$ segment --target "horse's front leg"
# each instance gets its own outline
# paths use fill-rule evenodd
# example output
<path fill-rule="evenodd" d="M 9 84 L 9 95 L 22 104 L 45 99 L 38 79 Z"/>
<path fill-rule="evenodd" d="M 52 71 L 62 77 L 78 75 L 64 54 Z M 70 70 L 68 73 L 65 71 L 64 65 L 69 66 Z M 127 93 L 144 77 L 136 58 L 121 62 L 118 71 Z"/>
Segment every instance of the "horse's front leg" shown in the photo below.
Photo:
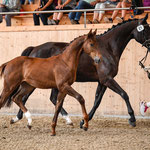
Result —
<path fill-rule="evenodd" d="M 58 95 L 57 102 L 55 108 L 55 113 L 52 121 L 52 125 L 50 126 L 52 126 L 52 130 L 51 135 L 54 136 L 56 135 L 55 129 L 56 127 L 58 116 L 63 104 L 65 96 L 67 95 L 64 93 L 59 92 Z"/>
<path fill-rule="evenodd" d="M 133 126 L 134 128 L 136 125 L 136 121 L 135 117 L 134 112 L 131 105 L 129 100 L 129 96 L 127 94 L 119 85 L 114 79 L 109 79 L 105 84 L 105 85 L 115 92 L 119 94 L 125 101 L 127 106 L 128 111 L 128 115 L 129 114 L 131 118 L 129 120 L 129 124 Z"/>
<path fill-rule="evenodd" d="M 65 120 L 66 120 L 66 124 L 69 125 L 73 125 L 73 124 L 69 116 L 68 115 L 68 114 L 64 108 L 62 107 L 60 111 L 60 112 Z M 50 99 L 53 104 L 56 105 L 56 104 L 58 93 L 59 92 L 58 89 L 54 89 L 53 87 L 51 94 Z"/>
<path fill-rule="evenodd" d="M 12 118 L 10 122 L 10 124 L 16 123 L 18 121 L 22 119 L 23 115 L 23 112 L 20 108 L 19 110 L 16 117 Z M 23 105 L 25 105 L 25 104 L 27 101 L 29 97 L 33 92 L 35 90 L 34 88 L 31 92 L 23 97 L 22 100 Z"/>
<path fill-rule="evenodd" d="M 96 89 L 95 99 L 93 107 L 90 112 L 89 115 L 89 121 L 92 119 L 95 113 L 101 102 L 103 96 L 105 92 L 107 87 L 103 85 L 98 82 L 97 91 Z M 84 123 L 84 120 L 83 119 L 80 123 L 80 127 L 81 129 Z"/>

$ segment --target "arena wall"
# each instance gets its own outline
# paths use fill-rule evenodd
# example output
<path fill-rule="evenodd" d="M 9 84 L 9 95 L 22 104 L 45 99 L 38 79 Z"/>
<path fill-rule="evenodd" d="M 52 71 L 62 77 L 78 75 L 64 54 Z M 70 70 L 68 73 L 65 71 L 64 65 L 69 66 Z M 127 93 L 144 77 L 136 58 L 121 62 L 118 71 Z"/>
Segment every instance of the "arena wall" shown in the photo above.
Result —
<path fill-rule="evenodd" d="M 62 26 L 64 25 L 55 26 L 25 27 L 26 26 L 18 27 L 5 27 L 0 29 L 0 64 L 1 64 L 14 58 L 17 56 L 19 56 L 24 49 L 29 46 L 34 46 L 50 41 L 68 42 L 72 40 L 76 37 L 83 34 L 88 33 L 90 29 L 98 29 L 98 34 L 102 33 L 112 26 L 109 24 L 102 24 L 100 25 L 89 25 L 85 29 L 83 25 L 74 25 Z M 131 40 L 127 46 L 121 58 L 118 75 L 115 78 L 122 88 L 128 93 L 130 100 L 132 106 L 135 112 L 135 115 L 139 115 L 139 101 L 144 100 L 149 101 L 149 96 L 150 82 L 146 75 L 139 65 L 139 61 L 144 57 L 147 49 L 143 47 L 138 43 L 134 40 Z M 106 93 L 105 93 L 101 104 L 96 113 L 96 115 L 128 115 L 126 106 L 124 100 L 120 96 L 113 92 L 109 89 L 107 89 Z M 54 107 L 50 101 L 49 103 L 50 90 L 46 90 L 36 89 L 34 93 L 30 96 L 29 100 L 26 105 L 29 110 L 33 113 L 54 113 Z M 74 83 L 73 87 L 85 98 L 87 111 L 89 112 L 93 105 L 97 83 Z M 64 107 L 70 114 L 77 115 L 81 115 L 81 109 L 79 104 L 73 97 L 67 96 L 64 103 Z M 19 107 L 14 104 L 11 108 L 1 108 L 0 113 L 16 113 Z M 0 80 L 0 91 L 2 91 L 2 86 L 3 80 Z M 149 65 L 149 57 L 145 65 Z"/>

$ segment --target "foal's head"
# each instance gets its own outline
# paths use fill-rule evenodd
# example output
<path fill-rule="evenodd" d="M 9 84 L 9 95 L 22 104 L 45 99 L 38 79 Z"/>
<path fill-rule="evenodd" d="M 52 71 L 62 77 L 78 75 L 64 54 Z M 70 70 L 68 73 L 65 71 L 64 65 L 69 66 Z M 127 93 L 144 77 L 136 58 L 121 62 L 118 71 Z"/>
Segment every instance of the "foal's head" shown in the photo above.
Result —
<path fill-rule="evenodd" d="M 84 52 L 88 54 L 90 56 L 91 56 L 95 63 L 99 63 L 100 61 L 101 56 L 98 50 L 98 43 L 96 39 L 96 36 L 97 28 L 93 33 L 91 29 L 90 31 L 85 37 L 85 41 L 82 48 L 83 48 Z"/>

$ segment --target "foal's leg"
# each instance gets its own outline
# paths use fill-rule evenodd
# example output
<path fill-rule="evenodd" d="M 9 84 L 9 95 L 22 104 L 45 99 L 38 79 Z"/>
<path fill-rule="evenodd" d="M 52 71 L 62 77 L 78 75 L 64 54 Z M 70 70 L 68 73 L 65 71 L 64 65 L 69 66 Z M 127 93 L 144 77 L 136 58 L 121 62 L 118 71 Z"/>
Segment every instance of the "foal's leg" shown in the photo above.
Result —
<path fill-rule="evenodd" d="M 12 124 L 17 122 L 18 121 L 22 119 L 23 115 L 23 112 L 20 108 L 16 117 L 11 119 L 10 123 Z M 25 104 L 29 97 L 33 92 L 35 90 L 34 88 L 31 92 L 23 97 L 22 100 L 23 105 L 25 105 Z"/>
<path fill-rule="evenodd" d="M 27 125 L 30 130 L 32 126 L 31 125 L 32 121 L 31 114 L 30 113 L 24 105 L 23 106 L 22 100 L 23 96 L 27 94 L 28 94 L 35 89 L 35 88 L 24 82 L 24 83 L 21 84 L 19 89 L 15 95 L 14 94 L 13 100 L 20 108 L 23 112 L 24 114 L 25 112 L 25 115 L 28 121 L 28 125 Z"/>
<path fill-rule="evenodd" d="M 51 125 L 52 127 L 52 131 L 51 135 L 54 136 L 56 135 L 55 128 L 56 128 L 57 120 L 58 116 L 63 104 L 65 96 L 67 95 L 64 93 L 59 92 L 58 95 L 57 103 L 55 107 L 55 113 L 52 121 L 52 125 Z"/>
<path fill-rule="evenodd" d="M 3 90 L 0 97 L 0 110 L 2 108 L 9 99 L 9 97 L 17 87 L 17 84 L 11 84 L 11 86 L 9 86 L 9 85 L 4 79 L 4 85 Z"/>
<path fill-rule="evenodd" d="M 134 128 L 136 125 L 136 121 L 135 117 L 134 112 L 131 105 L 129 100 L 129 96 L 127 94 L 119 85 L 114 79 L 109 79 L 106 83 L 105 85 L 115 92 L 119 94 L 125 101 L 128 109 L 128 112 L 131 118 L 129 120 L 129 124 L 133 126 Z"/>
<path fill-rule="evenodd" d="M 107 87 L 99 83 L 98 84 L 95 97 L 95 101 L 93 107 L 88 115 L 89 115 L 89 122 L 93 117 L 93 116 L 95 113 L 101 102 L 103 96 L 107 88 Z M 84 120 L 83 119 L 80 123 L 80 127 L 81 129 L 84 123 Z"/>
<path fill-rule="evenodd" d="M 85 101 L 83 97 L 70 86 L 68 85 L 66 85 L 65 88 L 66 91 L 68 95 L 69 95 L 77 99 L 81 106 L 83 115 L 84 121 L 83 129 L 86 130 L 88 129 L 88 120 L 89 120 L 86 110 L 85 105 Z"/>
<path fill-rule="evenodd" d="M 73 124 L 69 116 L 68 115 L 68 114 L 63 107 L 62 107 L 60 111 L 60 112 L 65 120 L 66 120 L 66 124 L 69 125 L 73 125 Z M 50 99 L 53 104 L 56 105 L 56 104 L 58 93 L 59 92 L 58 89 L 54 89 L 54 87 L 51 92 L 51 94 Z"/>

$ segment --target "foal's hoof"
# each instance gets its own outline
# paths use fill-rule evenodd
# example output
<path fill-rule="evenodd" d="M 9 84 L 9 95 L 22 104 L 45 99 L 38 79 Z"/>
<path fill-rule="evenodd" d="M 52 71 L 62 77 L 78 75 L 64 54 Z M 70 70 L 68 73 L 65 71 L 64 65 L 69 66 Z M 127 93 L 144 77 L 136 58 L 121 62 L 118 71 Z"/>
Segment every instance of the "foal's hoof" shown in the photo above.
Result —
<path fill-rule="evenodd" d="M 13 119 L 11 119 L 10 122 L 10 124 L 14 124 L 15 123 Z"/>
<path fill-rule="evenodd" d="M 16 116 L 17 117 L 13 118 L 10 120 L 10 124 L 13 124 L 19 121 L 20 119 Z"/>
<path fill-rule="evenodd" d="M 89 128 L 82 126 L 84 127 L 82 127 L 84 131 L 87 131 L 88 129 Z"/>
<path fill-rule="evenodd" d="M 27 125 L 28 129 L 30 129 L 31 131 L 32 126 L 31 125 Z"/>
<path fill-rule="evenodd" d="M 56 133 L 51 133 L 51 136 L 56 136 Z"/>
<path fill-rule="evenodd" d="M 136 121 L 134 121 L 134 122 L 129 119 L 129 123 L 132 127 L 136 127 Z"/>
<path fill-rule="evenodd" d="M 68 124 L 66 125 L 73 126 L 73 123 L 71 122 L 65 124 Z"/>
<path fill-rule="evenodd" d="M 81 120 L 80 124 L 80 128 L 83 128 L 84 122 L 84 120 Z"/>

